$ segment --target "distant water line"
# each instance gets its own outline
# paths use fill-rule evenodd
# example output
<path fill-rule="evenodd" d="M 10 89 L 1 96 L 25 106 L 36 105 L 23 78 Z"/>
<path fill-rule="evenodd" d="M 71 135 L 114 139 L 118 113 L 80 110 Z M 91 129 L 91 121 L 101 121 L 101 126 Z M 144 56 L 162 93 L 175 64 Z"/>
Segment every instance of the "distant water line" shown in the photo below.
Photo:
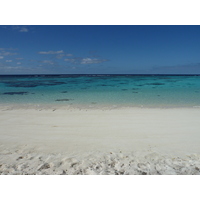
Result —
<path fill-rule="evenodd" d="M 111 106 L 109 107 L 118 106 L 151 107 L 196 107 L 200 106 L 200 76 L 196 75 L 19 75 L 21 76 L 14 75 L 6 76 L 0 75 L 0 104 L 3 105 L 9 104 L 26 105 L 59 105 L 76 107 L 82 105 L 92 107 Z"/>

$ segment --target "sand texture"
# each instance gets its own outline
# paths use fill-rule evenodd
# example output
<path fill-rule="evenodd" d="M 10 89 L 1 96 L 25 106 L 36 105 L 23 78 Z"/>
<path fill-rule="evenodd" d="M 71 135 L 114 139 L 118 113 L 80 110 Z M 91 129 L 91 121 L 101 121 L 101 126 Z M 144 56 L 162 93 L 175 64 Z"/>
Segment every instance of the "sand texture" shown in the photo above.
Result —
<path fill-rule="evenodd" d="M 61 154 L 40 154 L 29 151 L 19 150 L 13 152 L 8 150 L 1 152 L 0 167 L 0 174 L 3 175 L 11 174 L 14 175 L 162 175 L 160 174 L 167 175 L 189 175 L 200 175 L 200 156 L 196 154 L 190 155 L 191 156 L 179 157 L 164 156 L 154 152 L 150 153 L 151 152 L 141 155 L 136 154 L 138 153 L 130 153 L 116 152 L 118 153 L 110 152 L 102 154 L 101 152 L 94 152 L 86 156 L 78 157 L 80 156 L 72 156 Z"/>
<path fill-rule="evenodd" d="M 118 175 L 129 174 L 200 174 L 200 109 L 194 108 L 160 109 L 134 108 L 100 109 L 16 109 L 1 106 L 0 115 L 0 174 L 106 174 L 114 174 Z"/>

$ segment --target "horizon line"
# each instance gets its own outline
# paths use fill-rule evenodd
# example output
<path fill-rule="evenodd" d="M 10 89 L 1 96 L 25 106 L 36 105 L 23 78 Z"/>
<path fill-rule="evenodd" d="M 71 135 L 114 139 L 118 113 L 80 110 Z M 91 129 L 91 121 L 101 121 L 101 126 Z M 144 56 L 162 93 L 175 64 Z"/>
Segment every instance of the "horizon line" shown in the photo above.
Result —
<path fill-rule="evenodd" d="M 163 76 L 167 75 L 172 76 L 188 76 L 192 75 L 190 76 L 194 75 L 199 76 L 200 74 L 169 74 L 165 73 L 167 74 L 0 74 L 0 76 L 51 76 L 70 75 L 82 76 L 85 75 L 123 75 L 138 76 L 142 75 L 145 76 L 149 76 L 154 75 L 159 76 Z"/>

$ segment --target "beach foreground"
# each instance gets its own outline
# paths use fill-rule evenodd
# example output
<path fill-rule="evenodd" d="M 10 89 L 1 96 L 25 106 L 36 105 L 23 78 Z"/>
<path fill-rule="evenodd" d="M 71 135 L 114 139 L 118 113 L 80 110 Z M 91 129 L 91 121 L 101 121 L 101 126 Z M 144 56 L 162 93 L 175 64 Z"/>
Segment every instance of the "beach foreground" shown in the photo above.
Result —
<path fill-rule="evenodd" d="M 42 109 L 44 108 L 32 109 L 16 108 L 0 106 L 0 173 L 3 174 L 200 174 L 200 125 L 199 121 L 200 117 L 200 108 L 171 108 L 166 109 L 156 108 L 128 108 L 102 109 L 54 108 Z"/>

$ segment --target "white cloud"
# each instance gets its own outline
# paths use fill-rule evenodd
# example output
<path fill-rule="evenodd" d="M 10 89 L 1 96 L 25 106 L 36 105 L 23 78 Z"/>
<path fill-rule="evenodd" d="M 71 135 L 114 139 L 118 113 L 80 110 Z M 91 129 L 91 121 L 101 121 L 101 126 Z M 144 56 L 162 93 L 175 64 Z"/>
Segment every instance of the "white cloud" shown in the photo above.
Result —
<path fill-rule="evenodd" d="M 19 29 L 19 32 L 28 32 L 28 29 L 24 27 L 23 27 Z"/>
<path fill-rule="evenodd" d="M 29 31 L 27 27 L 26 26 L 18 25 L 12 25 L 14 26 L 9 27 L 11 26 L 7 26 L 8 29 L 15 30 L 19 32 L 28 32 Z"/>
<path fill-rule="evenodd" d="M 62 50 L 59 51 L 42 51 L 38 52 L 38 54 L 42 54 L 46 55 L 51 54 L 60 54 L 65 52 Z"/>
<path fill-rule="evenodd" d="M 6 60 L 6 62 L 12 62 L 12 60 Z"/>
<path fill-rule="evenodd" d="M 15 52 L 5 51 L 8 50 L 14 51 L 17 49 L 9 48 L 0 48 L 0 56 L 8 56 L 17 55 L 17 53 Z"/>
<path fill-rule="evenodd" d="M 4 55 L 9 56 L 13 55 L 17 55 L 17 53 L 7 52 L 5 52 Z"/>
<path fill-rule="evenodd" d="M 71 54 L 57 54 L 56 57 L 58 59 L 60 59 L 66 56 L 69 57 L 74 56 Z"/>
<path fill-rule="evenodd" d="M 109 60 L 105 59 L 99 59 L 93 58 L 95 59 L 89 58 L 72 58 L 70 59 L 63 59 L 66 61 L 76 64 L 96 64 L 101 63 Z"/>
<path fill-rule="evenodd" d="M 5 57 L 1 56 L 0 55 L 0 59 L 3 59 Z"/>
<path fill-rule="evenodd" d="M 17 55 L 17 53 L 8 52 L 2 51 L 4 52 L 0 52 L 0 55 L 6 56 Z"/>
<path fill-rule="evenodd" d="M 17 60 L 22 60 L 24 58 L 14 58 Z"/>
<path fill-rule="evenodd" d="M 94 59 L 88 58 L 84 58 L 81 60 L 81 64 L 96 64 L 101 63 L 109 60 L 103 59 Z"/>
<path fill-rule="evenodd" d="M 19 66 L 20 67 L 13 66 L 15 67 L 11 66 L 8 66 L 4 69 L 9 69 L 7 70 L 12 69 L 21 69 L 23 67 Z"/>
<path fill-rule="evenodd" d="M 38 52 L 38 54 L 45 55 L 55 55 L 55 58 L 60 59 L 62 59 L 64 57 L 70 57 L 74 55 L 69 53 L 67 54 L 62 50 L 58 50 L 60 51 L 42 51 Z"/>
<path fill-rule="evenodd" d="M 44 60 L 40 62 L 42 63 L 49 64 L 53 65 L 55 63 L 53 61 L 49 60 Z"/>
<path fill-rule="evenodd" d="M 7 73 L 20 72 L 19 70 L 25 70 L 27 69 L 21 66 L 10 66 L 9 63 L 0 63 L 0 69 L 1 73 Z"/>
<path fill-rule="evenodd" d="M 22 62 L 17 62 L 17 65 L 20 65 L 21 63 Z"/>
<path fill-rule="evenodd" d="M 2 26 L 2 28 L 12 31 L 24 32 L 28 32 L 29 30 L 27 26 L 21 25 L 8 25 L 6 26 Z"/>

